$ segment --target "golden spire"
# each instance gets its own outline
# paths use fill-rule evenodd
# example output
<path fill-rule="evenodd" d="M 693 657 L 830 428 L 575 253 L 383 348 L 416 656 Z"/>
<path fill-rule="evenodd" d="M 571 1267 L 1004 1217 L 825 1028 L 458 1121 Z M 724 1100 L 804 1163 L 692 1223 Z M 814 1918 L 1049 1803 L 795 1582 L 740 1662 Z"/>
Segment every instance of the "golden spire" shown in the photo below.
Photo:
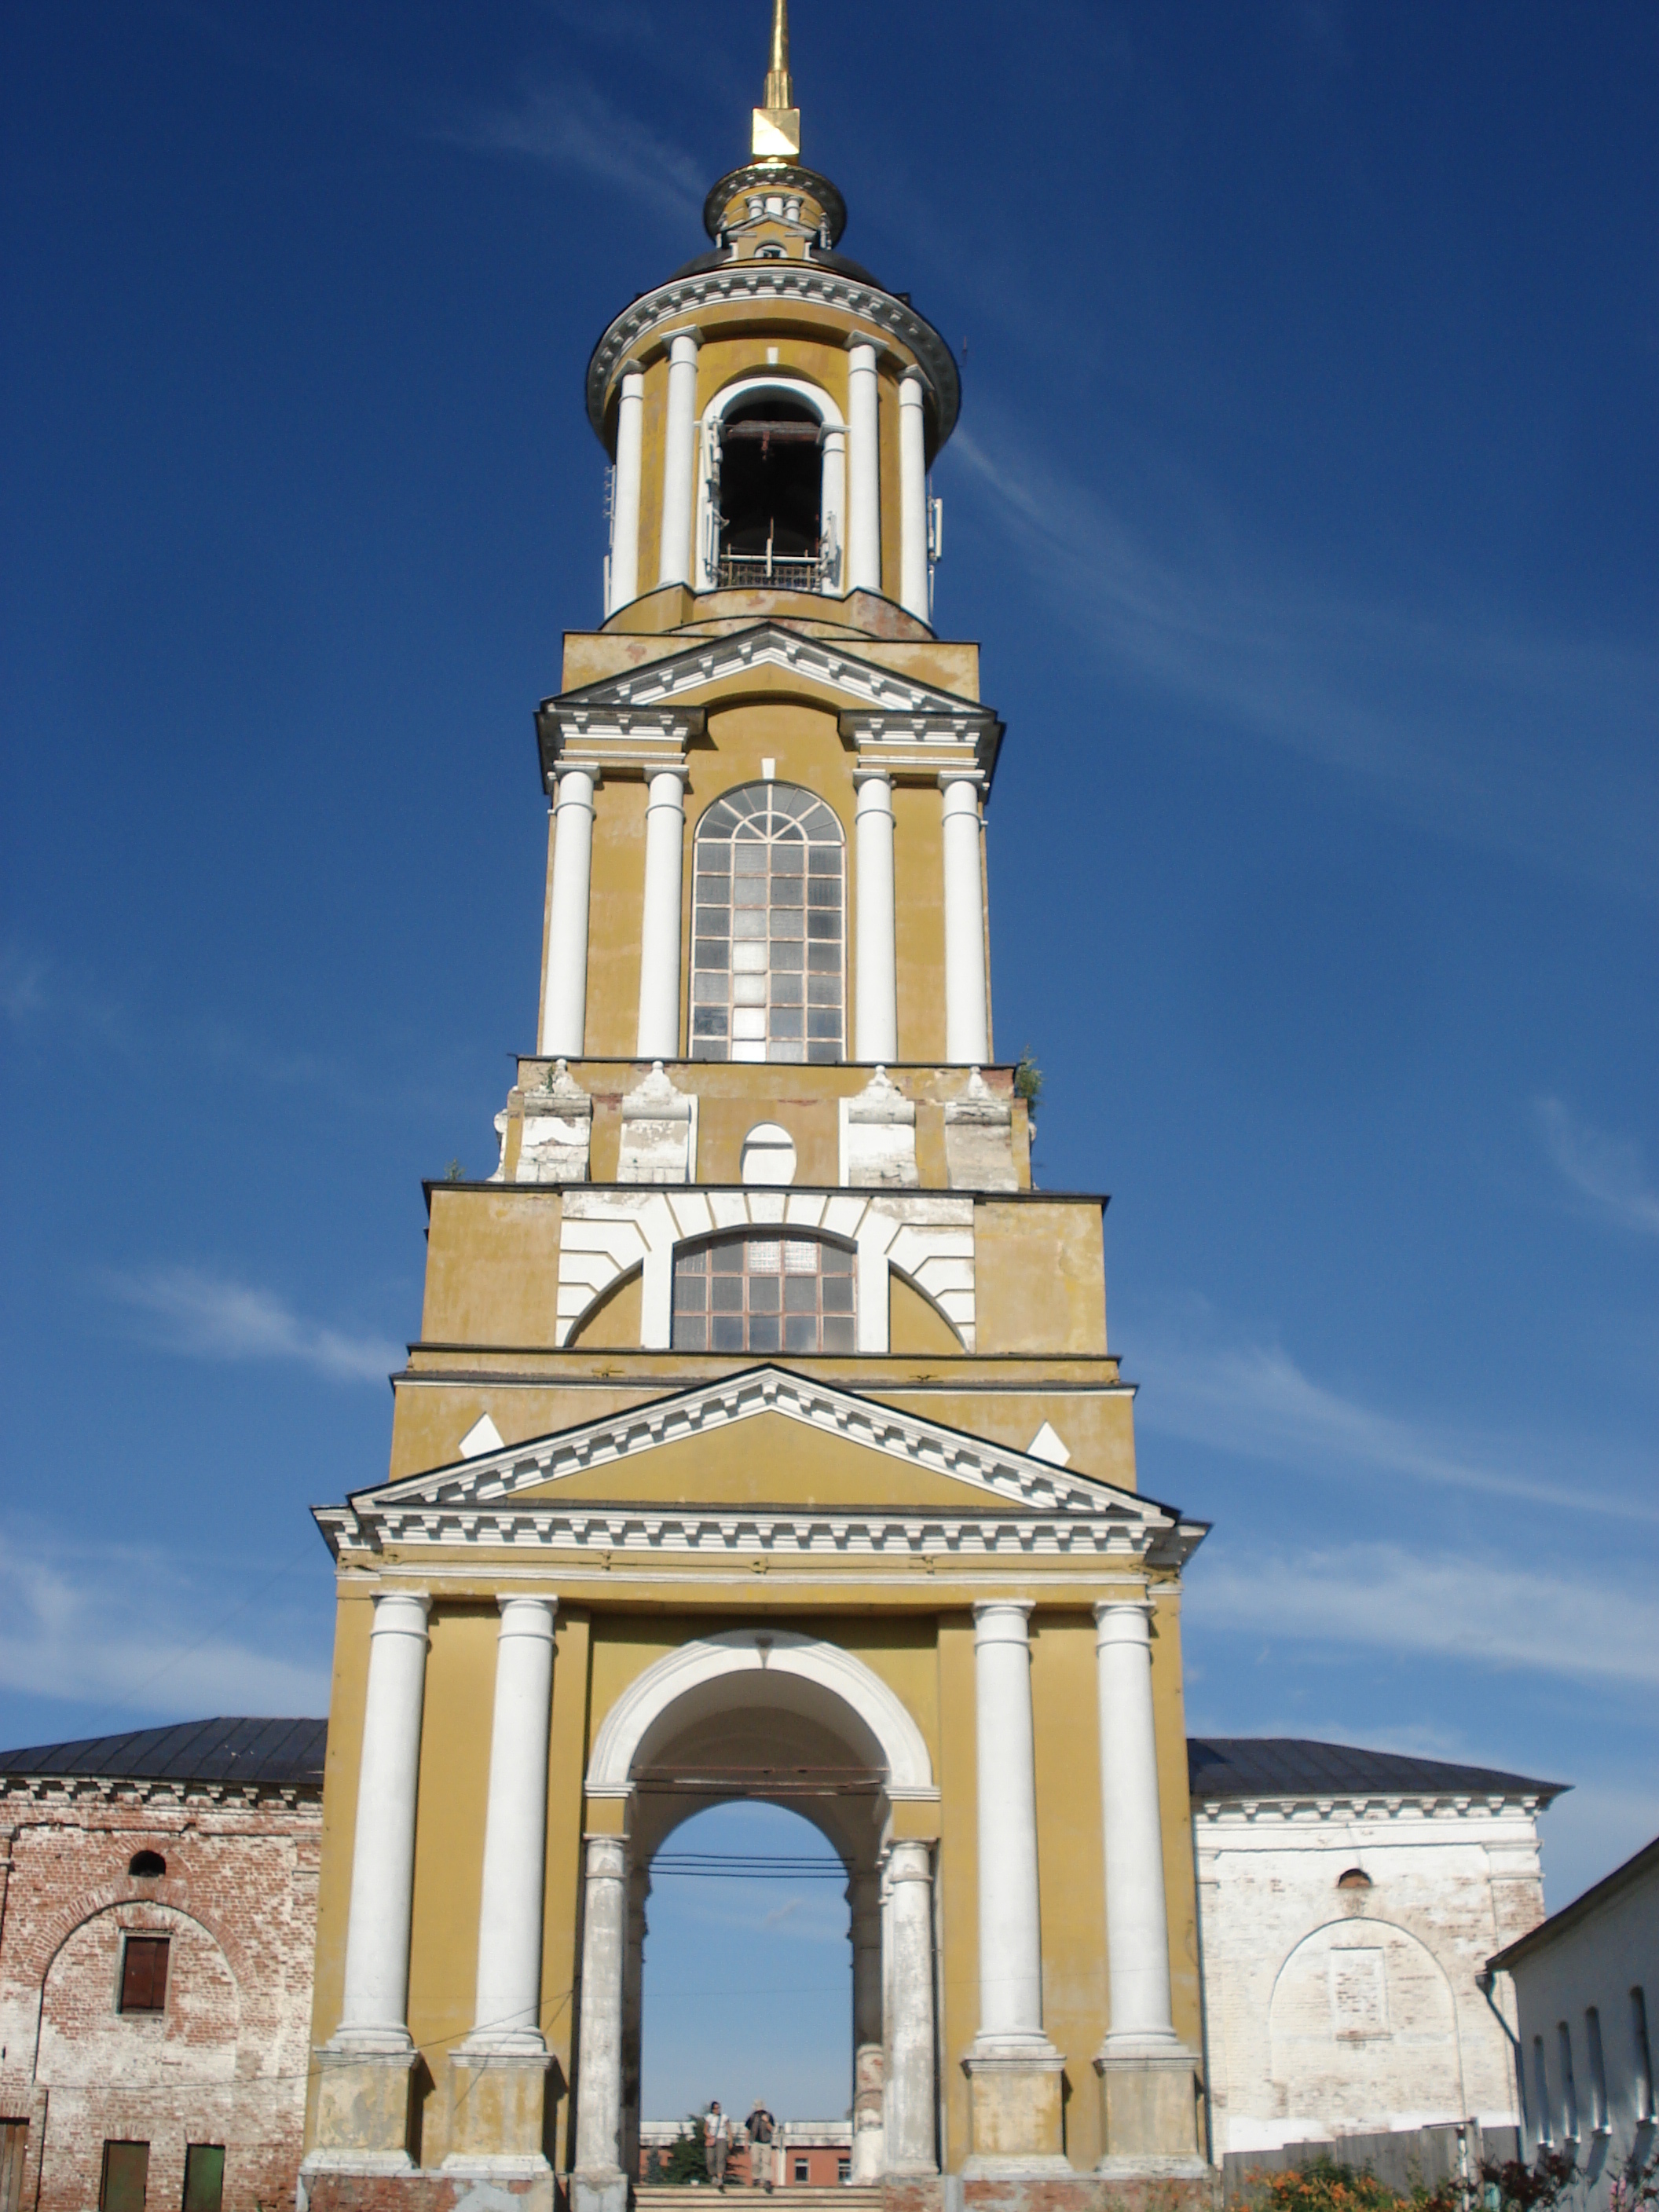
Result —
<path fill-rule="evenodd" d="M 789 67 L 787 0 L 774 0 L 769 68 L 763 105 L 769 110 L 788 109 L 793 106 L 793 85 Z"/>
<path fill-rule="evenodd" d="M 751 151 L 755 160 L 798 160 L 800 146 L 799 112 L 793 103 L 793 81 L 789 67 L 787 0 L 774 0 L 769 64 L 763 105 L 753 111 Z"/>

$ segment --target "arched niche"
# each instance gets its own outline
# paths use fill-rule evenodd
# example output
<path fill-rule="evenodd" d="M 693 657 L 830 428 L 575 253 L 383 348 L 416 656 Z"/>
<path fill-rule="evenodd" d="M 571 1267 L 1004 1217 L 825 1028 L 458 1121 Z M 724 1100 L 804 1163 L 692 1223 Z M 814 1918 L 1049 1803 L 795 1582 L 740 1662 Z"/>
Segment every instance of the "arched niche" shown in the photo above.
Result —
<path fill-rule="evenodd" d="M 1269 2009 L 1272 2080 L 1294 2100 L 1295 2110 L 1321 2114 L 1323 2124 L 1358 2132 L 1391 2125 L 1391 2115 L 1404 2112 L 1456 2118 L 1464 2112 L 1460 2042 L 1455 1996 L 1444 1967 L 1419 1936 L 1393 1923 L 1357 1913 L 1326 1923 L 1303 1938 L 1284 1961 L 1275 1979 Z"/>
<path fill-rule="evenodd" d="M 116 2080 L 132 2087 L 226 2082 L 234 2078 L 241 2006 L 237 1980 L 222 1945 L 199 1919 L 177 1907 L 147 1899 L 130 1905 L 106 1905 L 73 1927 L 55 1951 L 42 1981 L 36 2079 L 50 2087 L 96 2087 Z M 165 2005 L 155 2013 L 123 2014 L 118 2008 L 123 1944 L 129 1935 L 168 1942 Z"/>

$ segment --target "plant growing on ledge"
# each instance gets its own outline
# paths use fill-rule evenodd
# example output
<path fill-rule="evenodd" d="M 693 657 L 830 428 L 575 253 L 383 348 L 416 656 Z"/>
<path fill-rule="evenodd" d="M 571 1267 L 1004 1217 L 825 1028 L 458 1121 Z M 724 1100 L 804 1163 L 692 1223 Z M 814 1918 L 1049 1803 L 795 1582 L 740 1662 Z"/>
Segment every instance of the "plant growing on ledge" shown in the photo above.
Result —
<path fill-rule="evenodd" d="M 1026 1102 L 1029 1117 L 1035 1119 L 1044 1085 L 1044 1074 L 1028 1047 L 1023 1048 L 1014 1072 L 1012 1085 L 1014 1095 Z"/>
<path fill-rule="evenodd" d="M 462 1167 L 458 1158 L 452 1158 L 445 1172 L 444 1181 L 448 1183 L 459 1183 L 464 1179 Z"/>

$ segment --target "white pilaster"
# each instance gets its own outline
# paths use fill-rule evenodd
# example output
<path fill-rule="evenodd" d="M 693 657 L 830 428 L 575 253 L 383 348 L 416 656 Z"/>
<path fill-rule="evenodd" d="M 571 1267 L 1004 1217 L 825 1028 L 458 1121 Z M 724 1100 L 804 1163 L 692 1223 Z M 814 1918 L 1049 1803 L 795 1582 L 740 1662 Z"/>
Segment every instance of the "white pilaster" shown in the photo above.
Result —
<path fill-rule="evenodd" d="M 657 771 L 650 778 L 647 803 L 637 1052 L 641 1059 L 671 1060 L 679 1057 L 680 1000 L 682 951 L 682 883 L 684 833 L 683 770 Z"/>
<path fill-rule="evenodd" d="M 848 463 L 848 519 L 845 591 L 864 589 L 879 593 L 881 584 L 879 403 L 876 346 L 872 341 L 849 340 Z"/>
<path fill-rule="evenodd" d="M 1109 2030 L 1102 2051 L 1137 2055 L 1145 2048 L 1175 2046 L 1151 1664 L 1150 1603 L 1144 1595 L 1095 1605 L 1109 1987 Z"/>
<path fill-rule="evenodd" d="M 921 2174 L 938 2172 L 934 2023 L 934 1967 L 933 1924 L 933 1879 L 930 1847 L 921 1841 L 897 1841 L 890 1846 L 887 1871 L 889 1891 L 884 1927 L 891 1954 L 887 1969 L 886 2065 L 884 2094 L 886 2172 L 897 2174 Z"/>
<path fill-rule="evenodd" d="M 695 331 L 682 331 L 673 337 L 670 348 L 658 585 L 689 582 L 691 573 L 698 354 L 702 335 Z"/>
<path fill-rule="evenodd" d="M 980 2004 L 980 2043 L 1043 2038 L 1034 1741 L 1028 1622 L 1030 1601 L 1000 1601 L 975 1604 Z"/>
<path fill-rule="evenodd" d="M 901 501 L 901 568 L 900 600 L 905 610 L 926 623 L 929 620 L 927 489 L 924 403 L 925 384 L 918 370 L 907 369 L 899 385 L 899 453 Z"/>
<path fill-rule="evenodd" d="M 857 792 L 855 829 L 858 881 L 856 923 L 855 1051 L 859 1061 L 883 1063 L 897 1061 L 894 831 L 890 780 L 880 770 L 861 769 L 854 774 Z"/>
<path fill-rule="evenodd" d="M 977 771 L 944 771 L 939 777 L 943 795 L 944 891 L 945 951 L 946 1059 L 951 1064 L 980 1066 L 989 1060 L 989 1030 L 986 967 L 984 900 Z"/>
<path fill-rule="evenodd" d="M 397 2051 L 408 2049 L 407 1996 L 416 1805 L 429 1601 L 424 1595 L 394 1593 L 376 1597 L 371 1636 L 348 1923 L 342 2017 L 334 2043 L 366 2051 Z"/>
<path fill-rule="evenodd" d="M 474 2027 L 467 2046 L 504 2052 L 541 2052 L 545 2047 L 539 2021 L 546 1798 L 556 1599 L 515 1596 L 501 1599 L 489 1774 L 486 1815 Z"/>
<path fill-rule="evenodd" d="M 545 986 L 539 1051 L 546 1056 L 580 1059 L 584 1047 L 589 925 L 591 862 L 596 777 L 592 770 L 573 767 L 558 771 L 555 806 L 555 840 Z"/>
<path fill-rule="evenodd" d="M 628 1929 L 627 1844 L 620 1837 L 591 1834 L 586 1838 L 586 1860 L 575 2163 L 573 2194 L 574 2212 L 625 2212 L 629 2184 L 621 2163 L 623 1984 Z"/>
<path fill-rule="evenodd" d="M 644 377 L 639 368 L 629 364 L 623 374 L 619 391 L 615 471 L 612 493 L 611 536 L 607 616 L 629 603 L 638 593 Z"/>

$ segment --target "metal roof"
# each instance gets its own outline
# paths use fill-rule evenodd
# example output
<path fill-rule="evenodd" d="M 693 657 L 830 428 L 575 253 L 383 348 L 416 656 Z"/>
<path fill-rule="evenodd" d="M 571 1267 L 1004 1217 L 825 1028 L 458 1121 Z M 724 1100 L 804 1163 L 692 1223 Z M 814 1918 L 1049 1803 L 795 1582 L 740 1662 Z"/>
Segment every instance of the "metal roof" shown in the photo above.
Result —
<path fill-rule="evenodd" d="M 242 1783 L 321 1787 L 327 1728 L 325 1719 L 220 1717 L 148 1729 L 0 1752 L 0 1775 L 38 1778 L 55 1776 L 213 1783 Z"/>
<path fill-rule="evenodd" d="M 1200 1801 L 1376 1796 L 1529 1796 L 1549 1802 L 1569 1786 L 1477 1766 L 1304 1739 L 1274 1738 L 1188 1739 L 1189 1786 L 1194 1798 Z"/>

